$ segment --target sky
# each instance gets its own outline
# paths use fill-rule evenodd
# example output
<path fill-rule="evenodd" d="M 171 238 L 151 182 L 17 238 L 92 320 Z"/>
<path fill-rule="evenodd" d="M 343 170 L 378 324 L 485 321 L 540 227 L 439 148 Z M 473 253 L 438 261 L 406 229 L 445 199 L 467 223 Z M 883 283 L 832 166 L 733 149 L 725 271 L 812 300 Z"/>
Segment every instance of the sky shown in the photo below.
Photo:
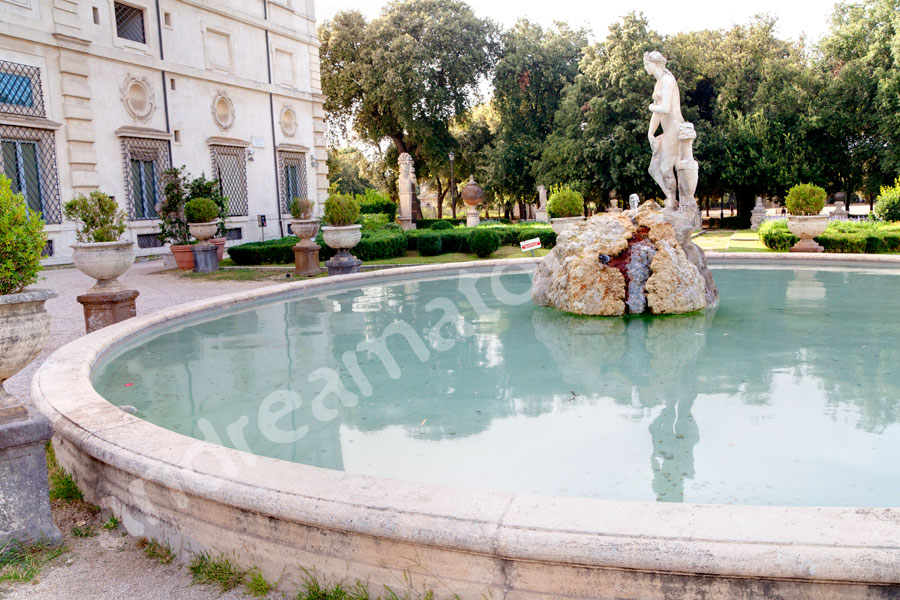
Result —
<path fill-rule="evenodd" d="M 521 16 L 544 25 L 550 25 L 555 21 L 566 21 L 575 27 L 586 26 L 592 30 L 596 38 L 603 39 L 609 25 L 628 12 L 643 12 L 648 19 L 652 28 L 663 34 L 672 34 L 684 31 L 729 28 L 734 24 L 745 23 L 755 14 L 766 13 L 778 16 L 779 37 L 797 39 L 804 33 L 810 42 L 815 42 L 828 31 L 829 17 L 835 0 L 746 0 L 742 3 L 731 0 L 631 0 L 626 2 L 570 0 L 468 0 L 478 16 L 491 18 L 505 26 L 513 24 Z M 316 0 L 317 20 L 321 23 L 343 10 L 355 9 L 361 11 L 369 18 L 376 17 L 385 3 L 379 0 Z"/>

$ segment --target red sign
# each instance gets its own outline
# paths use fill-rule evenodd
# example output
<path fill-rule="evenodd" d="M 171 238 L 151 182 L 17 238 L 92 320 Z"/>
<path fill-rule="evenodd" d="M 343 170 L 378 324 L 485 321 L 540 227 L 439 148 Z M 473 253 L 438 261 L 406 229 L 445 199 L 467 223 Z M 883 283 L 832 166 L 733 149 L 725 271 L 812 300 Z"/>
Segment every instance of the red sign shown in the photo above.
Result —
<path fill-rule="evenodd" d="M 541 243 L 540 238 L 532 238 L 534 239 L 527 240 L 520 242 L 520 246 L 522 251 L 532 251 L 541 248 Z"/>

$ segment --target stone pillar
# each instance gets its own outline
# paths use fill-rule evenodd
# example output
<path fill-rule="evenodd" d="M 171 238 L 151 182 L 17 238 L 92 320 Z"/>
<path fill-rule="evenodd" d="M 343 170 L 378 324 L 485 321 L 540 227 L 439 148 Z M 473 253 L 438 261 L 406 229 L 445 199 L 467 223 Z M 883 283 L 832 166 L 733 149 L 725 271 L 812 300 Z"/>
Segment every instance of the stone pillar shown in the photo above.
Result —
<path fill-rule="evenodd" d="M 55 545 L 62 543 L 62 537 L 52 520 L 49 501 L 45 445 L 52 435 L 52 427 L 47 419 L 37 414 L 32 414 L 22 406 L 0 408 L 0 551 L 12 540 L 25 544 L 43 540 Z"/>
<path fill-rule="evenodd" d="M 398 190 L 400 203 L 398 220 L 403 230 L 408 230 L 413 228 L 412 218 L 414 189 L 414 179 L 415 175 L 412 157 L 407 153 L 402 153 L 398 160 L 399 168 L 400 172 L 398 182 Z"/>
<path fill-rule="evenodd" d="M 536 212 L 536 220 L 549 223 L 550 221 L 547 210 L 547 188 L 543 185 L 538 185 L 539 202 L 539 206 Z"/>
<path fill-rule="evenodd" d="M 119 291 L 83 294 L 75 298 L 83 307 L 86 331 L 88 334 L 103 328 L 136 316 L 136 307 L 135 300 L 139 293 L 135 290 L 119 290 Z M 216 247 L 212 246 L 213 252 Z"/>
<path fill-rule="evenodd" d="M 699 165 L 693 156 L 692 147 L 696 134 L 692 123 L 683 123 L 679 128 L 680 154 L 681 159 L 676 165 L 679 194 L 679 204 L 678 211 L 684 214 L 689 220 L 695 229 L 701 229 L 702 221 L 694 195 L 698 183 Z"/>
<path fill-rule="evenodd" d="M 754 208 L 751 214 L 751 230 L 755 231 L 759 229 L 759 227 L 765 220 L 767 214 L 765 206 L 764 206 L 762 197 L 757 196 Z"/>
<path fill-rule="evenodd" d="M 292 248 L 295 256 L 295 270 L 293 274 L 296 276 L 314 276 L 320 274 L 319 261 L 319 245 L 308 240 L 302 240 Z"/>

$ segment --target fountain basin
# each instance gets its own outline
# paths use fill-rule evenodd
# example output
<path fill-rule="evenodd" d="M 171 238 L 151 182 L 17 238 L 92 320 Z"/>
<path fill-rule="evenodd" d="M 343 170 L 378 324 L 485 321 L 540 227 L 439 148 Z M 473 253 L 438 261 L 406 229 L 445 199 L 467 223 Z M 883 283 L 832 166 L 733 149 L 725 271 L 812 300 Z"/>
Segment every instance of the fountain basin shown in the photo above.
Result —
<path fill-rule="evenodd" d="M 179 321 L 201 320 L 216 312 L 265 301 L 414 278 L 457 276 L 461 265 L 434 265 L 294 283 L 215 298 L 171 309 L 163 314 L 132 319 L 75 341 L 54 353 L 34 376 L 33 396 L 55 425 L 58 460 L 71 472 L 89 500 L 114 510 L 130 533 L 168 541 L 183 557 L 187 549 L 228 553 L 246 566 L 256 565 L 288 590 L 300 587 L 304 566 L 331 580 L 368 581 L 375 589 L 384 583 L 402 591 L 405 572 L 413 590 L 435 589 L 437 596 L 548 598 L 651 598 L 688 597 L 705 593 L 710 597 L 761 596 L 766 593 L 797 597 L 860 598 L 891 591 L 900 580 L 900 512 L 897 508 L 799 507 L 673 503 L 564 497 L 433 484 L 321 468 L 256 455 L 174 433 L 118 409 L 96 392 L 91 377 L 106 355 L 134 339 Z M 480 269 L 535 264 L 532 260 L 479 262 Z"/>

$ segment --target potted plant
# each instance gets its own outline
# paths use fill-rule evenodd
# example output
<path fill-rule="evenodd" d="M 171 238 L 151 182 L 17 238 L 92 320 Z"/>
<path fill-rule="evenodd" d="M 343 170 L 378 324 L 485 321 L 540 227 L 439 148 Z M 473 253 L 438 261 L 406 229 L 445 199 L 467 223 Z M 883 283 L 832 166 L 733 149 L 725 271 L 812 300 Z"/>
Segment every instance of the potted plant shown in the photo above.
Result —
<path fill-rule="evenodd" d="M 310 240 L 316 237 L 320 225 L 319 220 L 313 218 L 313 212 L 314 206 L 312 202 L 305 198 L 294 197 L 290 207 L 290 212 L 292 216 L 291 225 L 291 231 L 302 240 Z"/>
<path fill-rule="evenodd" d="M 217 257 L 220 262 L 224 257 L 225 246 L 227 241 L 226 234 L 227 227 L 226 222 L 228 214 L 228 201 L 226 197 L 221 194 L 219 180 L 215 179 L 209 180 L 205 176 L 202 172 L 200 177 L 192 179 L 188 184 L 187 201 L 196 198 L 209 198 L 215 203 L 218 209 L 217 223 L 218 225 L 215 236 L 209 240 L 217 247 Z"/>
<path fill-rule="evenodd" d="M 219 210 L 215 202 L 209 198 L 195 198 L 186 202 L 184 209 L 185 217 L 188 223 L 188 228 L 191 235 L 198 240 L 199 244 L 193 247 L 193 271 L 200 273 L 209 273 L 218 270 L 218 254 L 216 246 L 209 241 L 217 232 L 218 226 L 216 219 L 219 214 Z"/>
<path fill-rule="evenodd" d="M 22 369 L 37 356 L 47 341 L 50 331 L 50 317 L 44 306 L 45 301 L 58 295 L 54 290 L 25 290 L 28 286 L 36 282 L 41 268 L 41 255 L 47 240 L 40 214 L 29 210 L 23 195 L 13 193 L 10 180 L 0 174 L 0 348 L 0 416 L 20 416 L 24 409 L 19 410 L 10 408 L 17 402 L 3 388 L 3 382 Z"/>
<path fill-rule="evenodd" d="M 788 229 L 800 239 L 789 251 L 794 252 L 823 252 L 824 248 L 817 243 L 814 238 L 825 231 L 828 221 L 828 215 L 820 214 L 825 205 L 826 193 L 823 188 L 810 183 L 794 185 L 788 192 L 785 204 L 789 214 Z"/>
<path fill-rule="evenodd" d="M 98 280 L 88 293 L 105 293 L 118 290 L 123 287 L 117 279 L 133 265 L 135 256 L 133 241 L 119 241 L 127 226 L 127 215 L 120 209 L 115 199 L 99 191 L 92 191 L 89 196 L 80 195 L 65 203 L 64 214 L 67 219 L 77 222 L 76 238 L 78 242 L 73 247 L 73 262 L 80 272 Z"/>
<path fill-rule="evenodd" d="M 191 244 L 191 238 L 184 212 L 184 206 L 187 199 L 189 184 L 184 173 L 185 167 L 166 169 L 162 176 L 164 187 L 163 197 L 157 208 L 157 212 L 160 218 L 160 232 L 157 237 L 164 243 L 169 243 L 172 254 L 179 269 L 191 269 L 193 265 L 193 256 Z"/>
<path fill-rule="evenodd" d="M 579 222 L 584 220 L 584 199 L 581 193 L 566 186 L 558 186 L 553 189 L 547 207 L 553 229 L 558 234 Z"/>
<path fill-rule="evenodd" d="M 355 247 L 361 239 L 361 225 L 356 223 L 359 216 L 360 207 L 358 202 L 352 194 L 332 193 L 326 201 L 324 219 L 327 225 L 322 228 L 324 242 L 330 247 L 338 251 L 332 260 L 326 262 L 330 275 L 358 272 L 361 262 L 349 253 L 349 249 Z"/>

